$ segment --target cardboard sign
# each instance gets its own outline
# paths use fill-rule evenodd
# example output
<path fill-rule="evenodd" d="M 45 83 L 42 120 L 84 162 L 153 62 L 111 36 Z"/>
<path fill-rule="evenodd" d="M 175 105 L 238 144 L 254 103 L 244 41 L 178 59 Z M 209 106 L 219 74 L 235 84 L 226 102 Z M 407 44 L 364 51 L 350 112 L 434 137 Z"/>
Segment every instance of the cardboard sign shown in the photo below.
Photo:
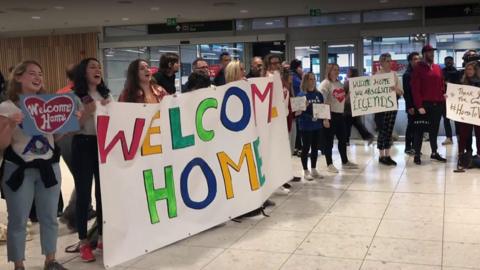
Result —
<path fill-rule="evenodd" d="M 395 79 L 393 73 L 385 73 L 372 76 L 368 76 L 353 78 L 349 79 L 351 105 L 353 117 L 357 116 L 389 111 L 397 110 L 397 102 L 396 93 L 392 89 L 395 85 Z"/>
<path fill-rule="evenodd" d="M 79 123 L 77 118 L 74 114 L 76 110 L 76 105 L 74 97 L 74 94 L 54 95 L 20 95 L 20 103 L 22 111 L 25 116 L 23 123 L 23 128 L 25 133 L 30 135 L 51 134 L 61 134 L 79 130 Z"/>
<path fill-rule="evenodd" d="M 290 98 L 291 106 L 292 111 L 294 112 L 301 111 L 305 111 L 307 107 L 306 98 L 305 96 L 300 96 L 302 97 L 294 97 Z"/>
<path fill-rule="evenodd" d="M 327 104 L 312 104 L 313 106 L 313 117 L 319 119 L 331 119 L 330 110 L 330 106 Z"/>
<path fill-rule="evenodd" d="M 456 121 L 476 125 L 480 125 L 480 88 L 466 85 L 461 85 L 449 83 L 447 85 L 447 94 L 446 102 L 447 114 L 447 118 Z"/>
<path fill-rule="evenodd" d="M 281 185 L 292 178 L 292 169 L 282 85 L 279 74 L 273 77 L 244 80 L 218 87 L 202 89 L 176 96 L 166 96 L 160 104 L 110 103 L 105 106 L 98 105 L 96 114 L 104 226 L 104 264 L 108 268 L 206 230 L 259 207 Z"/>

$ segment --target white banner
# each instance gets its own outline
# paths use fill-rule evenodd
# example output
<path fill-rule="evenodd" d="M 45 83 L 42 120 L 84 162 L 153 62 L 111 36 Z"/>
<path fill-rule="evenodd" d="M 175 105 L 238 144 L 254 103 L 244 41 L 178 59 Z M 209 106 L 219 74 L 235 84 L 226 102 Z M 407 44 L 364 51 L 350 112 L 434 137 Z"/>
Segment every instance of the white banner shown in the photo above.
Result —
<path fill-rule="evenodd" d="M 392 73 L 385 73 L 372 76 L 368 76 L 352 78 L 349 79 L 350 98 L 352 111 L 352 116 L 366 115 L 381 112 L 392 111 L 397 110 L 397 100 L 395 91 L 391 90 L 395 85 L 395 79 Z"/>
<path fill-rule="evenodd" d="M 480 88 L 466 85 L 461 85 L 449 83 L 447 85 L 447 95 L 446 102 L 447 114 L 447 118 L 455 121 L 467 123 L 475 125 L 480 125 Z"/>
<path fill-rule="evenodd" d="M 160 104 L 111 103 L 106 106 L 98 106 L 97 121 L 104 227 L 104 265 L 109 268 L 215 226 L 257 208 L 280 186 L 292 178 L 291 162 L 281 78 L 277 75 L 271 78 L 261 78 L 237 82 L 220 87 L 199 90 L 186 94 L 165 97 Z"/>

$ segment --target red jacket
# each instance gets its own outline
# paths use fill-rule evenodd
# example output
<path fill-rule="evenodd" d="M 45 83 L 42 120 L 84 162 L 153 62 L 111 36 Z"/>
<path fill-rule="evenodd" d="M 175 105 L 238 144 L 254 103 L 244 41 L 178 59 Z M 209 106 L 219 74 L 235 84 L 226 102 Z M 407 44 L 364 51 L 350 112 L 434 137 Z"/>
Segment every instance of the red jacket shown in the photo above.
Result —
<path fill-rule="evenodd" d="M 422 61 L 414 68 L 411 79 L 411 86 L 413 99 L 415 108 L 419 109 L 424 107 L 423 102 L 444 102 L 445 87 L 443 75 L 442 71 L 439 65 L 433 63 L 431 67 L 426 63 Z"/>

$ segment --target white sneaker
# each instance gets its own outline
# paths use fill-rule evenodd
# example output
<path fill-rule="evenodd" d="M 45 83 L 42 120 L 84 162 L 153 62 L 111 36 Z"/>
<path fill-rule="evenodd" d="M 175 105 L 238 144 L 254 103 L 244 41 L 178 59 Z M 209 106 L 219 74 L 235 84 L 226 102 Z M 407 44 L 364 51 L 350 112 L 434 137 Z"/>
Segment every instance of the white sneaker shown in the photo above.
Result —
<path fill-rule="evenodd" d="M 341 166 L 344 168 L 347 169 L 358 169 L 359 167 L 358 165 L 352 162 L 349 161 Z"/>
<path fill-rule="evenodd" d="M 328 165 L 327 171 L 331 173 L 337 173 L 339 172 L 337 168 L 332 164 Z"/>
<path fill-rule="evenodd" d="M 311 176 L 315 178 L 321 179 L 325 178 L 315 169 L 312 169 L 311 172 Z"/>
<path fill-rule="evenodd" d="M 447 137 L 443 143 L 442 141 L 442 145 L 452 145 L 453 143 L 452 139 L 448 138 Z"/>
<path fill-rule="evenodd" d="M 277 191 L 278 194 L 283 195 L 288 195 L 290 193 L 290 189 L 286 188 L 282 186 L 283 187 L 280 187 Z"/>
<path fill-rule="evenodd" d="M 314 178 L 312 174 L 311 174 L 309 170 L 304 170 L 304 179 L 308 181 L 310 181 L 314 180 Z"/>

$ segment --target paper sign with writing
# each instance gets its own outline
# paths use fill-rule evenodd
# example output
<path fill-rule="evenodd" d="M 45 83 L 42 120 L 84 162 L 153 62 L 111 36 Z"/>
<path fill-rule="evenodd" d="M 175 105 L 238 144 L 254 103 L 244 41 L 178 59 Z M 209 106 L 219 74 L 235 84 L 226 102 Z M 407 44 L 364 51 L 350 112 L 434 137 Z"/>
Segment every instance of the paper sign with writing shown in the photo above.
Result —
<path fill-rule="evenodd" d="M 306 97 L 304 96 L 300 96 L 302 97 L 296 97 L 290 98 L 292 111 L 296 112 L 297 111 L 305 111 L 306 109 Z"/>
<path fill-rule="evenodd" d="M 353 78 L 349 79 L 351 105 L 353 117 L 381 112 L 392 111 L 397 110 L 397 104 L 396 93 L 392 89 L 395 85 L 395 79 L 392 73 L 385 73 L 372 76 L 368 76 Z"/>
<path fill-rule="evenodd" d="M 167 96 L 158 104 L 143 104 L 112 102 L 105 106 L 98 105 L 96 113 L 104 226 L 104 265 L 111 267 L 193 235 L 234 218 L 259 207 L 281 185 L 292 178 L 292 170 L 282 83 L 278 73 L 271 77 L 237 81 L 220 87 L 201 89 L 175 97 Z"/>
<path fill-rule="evenodd" d="M 330 106 L 327 104 L 312 104 L 313 108 L 313 117 L 319 119 L 331 119 L 330 112 Z"/>
<path fill-rule="evenodd" d="M 447 114 L 447 118 L 455 121 L 467 123 L 475 125 L 480 125 L 480 88 L 466 85 L 461 85 L 449 83 L 447 85 L 447 95 L 446 102 Z"/>
<path fill-rule="evenodd" d="M 75 100 L 73 94 L 54 95 L 43 94 L 39 95 L 20 95 L 20 106 L 25 117 L 23 123 L 23 128 L 24 132 L 30 135 L 51 134 L 60 134 L 79 130 L 79 123 L 77 117 L 75 116 L 76 106 Z"/>

